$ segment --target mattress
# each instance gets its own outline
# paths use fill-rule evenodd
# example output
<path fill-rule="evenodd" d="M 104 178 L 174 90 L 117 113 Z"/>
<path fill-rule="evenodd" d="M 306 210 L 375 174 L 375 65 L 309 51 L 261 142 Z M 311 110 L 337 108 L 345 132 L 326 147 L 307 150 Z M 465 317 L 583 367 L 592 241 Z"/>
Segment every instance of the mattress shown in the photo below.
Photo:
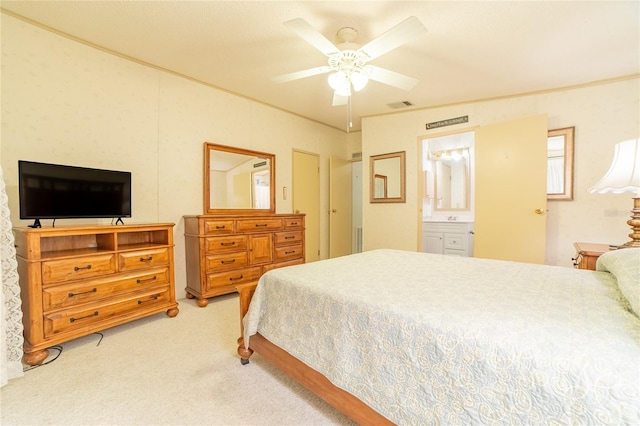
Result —
<path fill-rule="evenodd" d="M 376 250 L 344 257 L 273 270 L 262 276 L 244 320 L 245 342 L 250 345 L 250 336 L 257 332 L 397 424 L 640 424 L 640 322 L 618 285 L 619 278 L 610 270 L 594 271 L 493 260 L 390 250 Z M 617 268 L 629 276 L 621 278 L 635 280 L 635 268 Z"/>

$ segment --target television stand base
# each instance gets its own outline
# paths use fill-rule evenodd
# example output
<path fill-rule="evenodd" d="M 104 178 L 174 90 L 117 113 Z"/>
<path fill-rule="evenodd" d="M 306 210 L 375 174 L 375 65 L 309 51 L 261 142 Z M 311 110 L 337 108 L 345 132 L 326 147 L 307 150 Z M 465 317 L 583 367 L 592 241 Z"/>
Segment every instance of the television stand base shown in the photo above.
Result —
<path fill-rule="evenodd" d="M 117 218 L 117 219 L 115 223 L 115 225 L 121 224 L 124 225 L 124 223 L 121 217 Z"/>
<path fill-rule="evenodd" d="M 28 225 L 28 227 L 33 228 L 40 228 L 42 227 L 39 219 L 35 219 L 34 223 L 32 225 Z"/>

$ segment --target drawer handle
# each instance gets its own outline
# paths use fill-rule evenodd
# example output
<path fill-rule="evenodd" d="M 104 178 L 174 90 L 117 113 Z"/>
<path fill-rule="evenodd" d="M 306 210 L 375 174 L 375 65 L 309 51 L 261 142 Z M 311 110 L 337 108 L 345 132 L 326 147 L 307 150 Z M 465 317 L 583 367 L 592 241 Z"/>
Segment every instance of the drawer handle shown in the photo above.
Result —
<path fill-rule="evenodd" d="M 159 296 L 155 295 L 149 299 L 142 301 L 144 300 L 138 300 L 138 305 L 140 305 L 142 304 L 156 301 L 159 298 L 157 297 Z"/>
<path fill-rule="evenodd" d="M 217 225 L 216 224 L 215 229 L 225 229 L 226 227 L 226 225 Z"/>
<path fill-rule="evenodd" d="M 149 256 L 146 258 L 142 258 L 141 256 L 140 260 L 139 258 L 140 262 L 148 262 L 152 260 L 153 258 L 153 256 Z"/>
<path fill-rule="evenodd" d="M 72 292 L 68 293 L 68 297 L 72 297 L 83 294 L 91 293 L 95 293 L 97 292 L 97 288 L 93 288 L 93 289 L 87 291 L 74 293 Z"/>
<path fill-rule="evenodd" d="M 136 280 L 137 284 L 143 283 L 146 282 L 155 281 L 157 278 L 157 276 L 153 276 L 153 277 L 145 279 L 138 279 Z"/>
<path fill-rule="evenodd" d="M 291 221 L 290 226 L 296 226 L 299 224 L 296 222 L 292 222 Z"/>
<path fill-rule="evenodd" d="M 295 249 L 294 251 L 285 251 L 285 254 L 291 254 L 295 253 Z"/>
<path fill-rule="evenodd" d="M 85 269 L 90 270 L 91 268 L 91 264 L 86 265 L 88 266 L 82 267 L 77 267 L 79 266 L 74 267 L 74 271 L 76 271 L 76 272 L 82 269 Z"/>
<path fill-rule="evenodd" d="M 240 277 L 230 277 L 229 280 L 232 281 L 239 280 L 243 279 L 243 275 L 238 276 Z"/>
<path fill-rule="evenodd" d="M 73 323 L 80 320 L 89 318 L 93 317 L 98 316 L 98 311 L 95 311 L 94 313 L 83 317 L 75 318 L 74 317 L 70 318 L 70 322 Z"/>
<path fill-rule="evenodd" d="M 268 225 L 265 223 L 263 224 L 255 224 L 255 227 L 265 227 Z"/>
<path fill-rule="evenodd" d="M 285 238 L 286 240 L 291 239 L 295 239 L 295 236 L 285 236 Z"/>
<path fill-rule="evenodd" d="M 235 263 L 236 259 L 232 259 L 234 260 L 227 260 L 229 261 L 221 260 L 221 264 L 230 264 Z"/>
<path fill-rule="evenodd" d="M 227 243 L 223 242 L 220 243 L 221 246 L 232 246 L 236 244 L 235 240 L 234 242 Z"/>

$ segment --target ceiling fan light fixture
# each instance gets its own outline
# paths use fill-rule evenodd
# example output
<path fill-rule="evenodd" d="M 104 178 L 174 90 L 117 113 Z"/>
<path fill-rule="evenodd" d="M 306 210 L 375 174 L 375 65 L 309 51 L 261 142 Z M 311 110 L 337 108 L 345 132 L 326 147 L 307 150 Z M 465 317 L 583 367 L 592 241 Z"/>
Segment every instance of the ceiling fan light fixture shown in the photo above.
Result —
<path fill-rule="evenodd" d="M 350 83 L 348 76 L 342 71 L 337 71 L 336 73 L 330 74 L 328 78 L 328 82 L 331 87 L 338 95 L 343 96 L 351 96 Z"/>
<path fill-rule="evenodd" d="M 350 75 L 350 80 L 352 84 L 355 91 L 359 91 L 363 89 L 367 84 L 369 80 L 367 76 L 359 72 L 355 72 Z"/>

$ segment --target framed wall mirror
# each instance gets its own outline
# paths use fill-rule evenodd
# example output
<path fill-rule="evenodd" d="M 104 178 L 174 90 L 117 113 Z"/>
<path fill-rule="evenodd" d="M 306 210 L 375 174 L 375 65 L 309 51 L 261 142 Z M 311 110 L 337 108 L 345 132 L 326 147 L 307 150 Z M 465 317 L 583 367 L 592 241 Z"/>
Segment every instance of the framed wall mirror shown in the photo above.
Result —
<path fill-rule="evenodd" d="M 574 127 L 569 127 L 548 131 L 547 150 L 547 200 L 573 200 L 573 168 L 574 146 Z"/>
<path fill-rule="evenodd" d="M 237 213 L 275 213 L 275 155 L 266 153 L 204 142 L 204 214 Z"/>
<path fill-rule="evenodd" d="M 401 203 L 405 202 L 405 151 L 399 152 L 370 156 L 370 203 Z"/>

